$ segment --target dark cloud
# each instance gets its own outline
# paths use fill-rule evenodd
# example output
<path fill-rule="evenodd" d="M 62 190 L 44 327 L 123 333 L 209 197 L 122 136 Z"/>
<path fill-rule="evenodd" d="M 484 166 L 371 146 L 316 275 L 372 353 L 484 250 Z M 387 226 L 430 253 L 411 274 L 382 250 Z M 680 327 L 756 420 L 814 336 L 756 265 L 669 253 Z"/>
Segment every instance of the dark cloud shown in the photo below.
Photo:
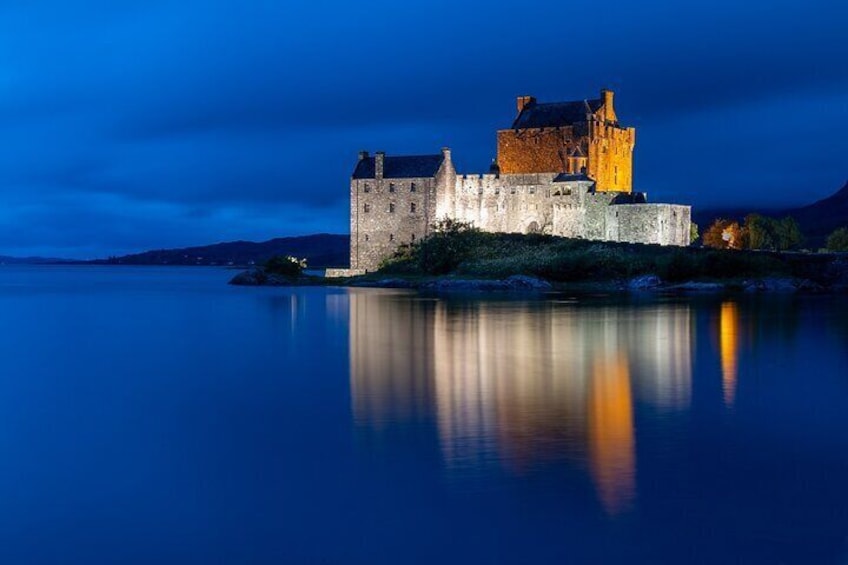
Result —
<path fill-rule="evenodd" d="M 5 143 L 0 159 L 0 254 L 30 251 L 95 254 L 229 238 L 262 238 L 307 231 L 345 231 L 348 176 L 359 148 L 428 153 L 450 144 L 463 171 L 484 170 L 494 153 L 494 130 L 511 123 L 516 94 L 531 93 L 548 100 L 593 96 L 602 85 L 615 88 L 620 117 L 637 127 L 636 182 L 655 197 L 706 206 L 757 203 L 790 204 L 822 196 L 840 186 L 848 174 L 842 167 L 848 81 L 843 27 L 848 7 L 829 1 L 776 1 L 766 6 L 727 0 L 686 2 L 614 0 L 597 6 L 573 2 L 543 2 L 524 7 L 477 2 L 316 2 L 298 5 L 269 1 L 87 2 L 4 3 L 0 10 L 0 131 Z"/>

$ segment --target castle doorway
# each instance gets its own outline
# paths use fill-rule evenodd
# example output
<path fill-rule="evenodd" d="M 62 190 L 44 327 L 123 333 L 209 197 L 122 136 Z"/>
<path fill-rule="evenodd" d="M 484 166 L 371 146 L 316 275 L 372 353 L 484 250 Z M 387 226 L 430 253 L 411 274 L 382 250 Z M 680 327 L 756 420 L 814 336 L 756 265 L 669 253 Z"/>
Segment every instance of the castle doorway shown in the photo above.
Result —
<path fill-rule="evenodd" d="M 533 221 L 527 226 L 526 233 L 531 234 L 535 234 L 540 233 L 540 230 L 538 222 L 534 221 Z"/>

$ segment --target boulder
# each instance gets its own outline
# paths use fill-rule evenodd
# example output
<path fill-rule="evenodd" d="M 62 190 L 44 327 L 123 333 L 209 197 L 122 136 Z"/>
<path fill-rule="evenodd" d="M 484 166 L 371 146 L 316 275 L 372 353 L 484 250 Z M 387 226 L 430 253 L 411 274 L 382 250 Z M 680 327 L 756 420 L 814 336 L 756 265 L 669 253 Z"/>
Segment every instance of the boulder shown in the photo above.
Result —
<path fill-rule="evenodd" d="M 633 291 L 647 290 L 656 288 L 661 285 L 661 281 L 659 277 L 655 275 L 643 275 L 630 279 L 627 283 L 627 289 Z"/>
<path fill-rule="evenodd" d="M 786 278 L 763 278 L 744 282 L 743 286 L 746 292 L 782 292 L 786 293 L 795 292 L 799 289 L 796 279 Z"/>
<path fill-rule="evenodd" d="M 232 285 L 237 285 L 256 286 L 266 284 L 267 276 L 260 268 L 254 268 L 235 275 L 228 283 Z"/>
<path fill-rule="evenodd" d="M 537 290 L 541 291 L 546 290 L 550 290 L 552 287 L 551 283 L 542 279 L 536 277 L 523 275 L 515 275 L 508 277 L 504 282 L 512 288 L 518 290 Z"/>

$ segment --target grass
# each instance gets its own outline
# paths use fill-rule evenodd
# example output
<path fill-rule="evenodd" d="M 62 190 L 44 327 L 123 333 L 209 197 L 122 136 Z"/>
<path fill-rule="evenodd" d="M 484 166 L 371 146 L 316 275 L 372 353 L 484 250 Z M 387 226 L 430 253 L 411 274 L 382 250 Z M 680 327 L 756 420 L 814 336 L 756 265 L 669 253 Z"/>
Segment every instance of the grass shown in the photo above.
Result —
<path fill-rule="evenodd" d="M 518 274 L 535 276 L 552 281 L 581 282 L 619 280 L 646 274 L 656 275 L 666 282 L 734 280 L 738 279 L 808 275 L 817 271 L 812 259 L 792 254 L 670 247 L 650 245 L 589 241 L 540 235 L 504 234 L 487 233 L 470 230 L 436 233 L 414 245 L 402 248 L 382 265 L 380 274 L 415 276 L 469 276 L 483 278 L 502 278 Z"/>

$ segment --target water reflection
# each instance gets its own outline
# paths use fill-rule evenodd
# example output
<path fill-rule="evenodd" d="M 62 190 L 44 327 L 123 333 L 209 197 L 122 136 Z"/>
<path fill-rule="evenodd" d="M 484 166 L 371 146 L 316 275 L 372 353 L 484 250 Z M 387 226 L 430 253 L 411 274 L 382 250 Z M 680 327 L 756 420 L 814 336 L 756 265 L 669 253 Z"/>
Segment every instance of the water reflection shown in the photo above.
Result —
<path fill-rule="evenodd" d="M 548 461 L 567 461 L 588 471 L 604 508 L 612 514 L 627 508 L 635 496 L 636 436 L 634 429 L 634 403 L 640 401 L 660 411 L 687 409 L 691 394 L 691 366 L 692 320 L 688 305 L 660 305 L 652 307 L 590 307 L 537 302 L 459 302 L 411 299 L 409 295 L 353 291 L 350 296 L 350 373 L 354 419 L 360 424 L 375 429 L 412 420 L 435 420 L 445 467 L 458 473 L 496 465 L 518 475 Z"/>
<path fill-rule="evenodd" d="M 719 331 L 720 353 L 722 372 L 722 388 L 725 405 L 729 407 L 733 405 L 736 393 L 737 379 L 738 354 L 739 348 L 738 339 L 740 322 L 737 304 L 728 301 L 721 305 L 719 320 Z"/>
<path fill-rule="evenodd" d="M 588 439 L 591 469 L 601 502 L 609 513 L 615 514 L 628 505 L 635 493 L 635 447 L 629 366 L 625 357 L 619 354 L 615 356 L 600 356 L 595 363 L 590 388 L 588 416 Z"/>

